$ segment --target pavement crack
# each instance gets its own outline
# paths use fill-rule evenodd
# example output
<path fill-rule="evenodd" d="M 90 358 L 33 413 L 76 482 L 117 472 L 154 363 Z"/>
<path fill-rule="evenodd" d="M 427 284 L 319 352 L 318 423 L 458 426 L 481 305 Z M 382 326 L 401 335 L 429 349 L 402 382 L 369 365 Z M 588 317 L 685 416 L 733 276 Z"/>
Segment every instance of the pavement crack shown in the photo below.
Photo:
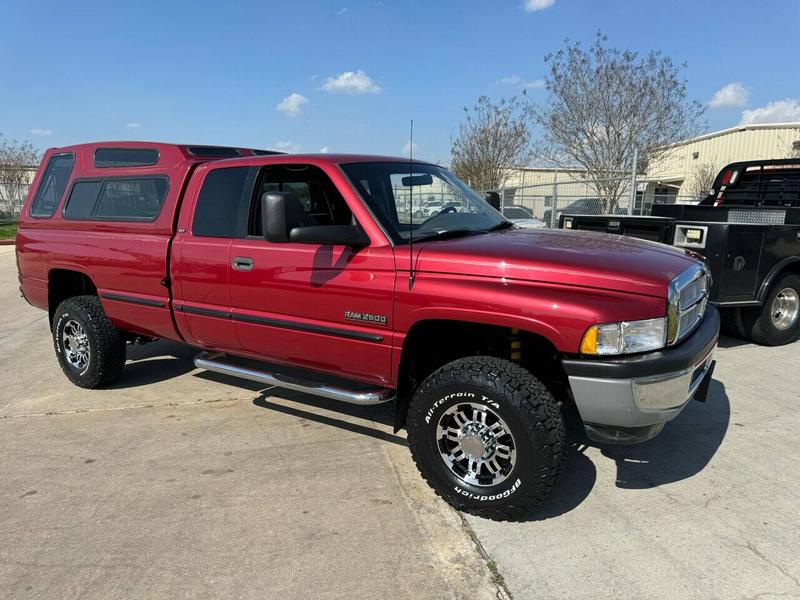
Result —
<path fill-rule="evenodd" d="M 757 557 L 766 563 L 775 568 L 787 578 L 793 582 L 796 587 L 800 588 L 800 580 L 795 576 L 788 572 L 785 567 L 784 567 L 768 557 L 762 552 L 749 540 L 745 536 L 740 530 L 739 533 L 745 543 L 737 545 L 745 548 Z M 763 594 L 772 593 L 770 592 L 766 592 Z"/>
<path fill-rule="evenodd" d="M 94 413 L 101 412 L 121 411 L 172 407 L 197 406 L 219 403 L 228 401 L 235 402 L 229 398 L 220 398 L 218 399 L 201 400 L 190 402 L 175 402 L 155 403 L 117 407 L 109 407 L 78 409 L 32 413 L 0 415 L 0 420 L 9 419 L 32 418 Z"/>
<path fill-rule="evenodd" d="M 490 571 L 492 580 L 497 589 L 497 596 L 498 600 L 513 600 L 513 596 L 508 588 L 502 575 L 498 569 L 496 561 L 492 559 L 466 518 L 460 511 L 456 511 L 460 521 L 462 529 L 466 535 L 472 542 L 476 550 L 485 563 L 488 570 Z"/>

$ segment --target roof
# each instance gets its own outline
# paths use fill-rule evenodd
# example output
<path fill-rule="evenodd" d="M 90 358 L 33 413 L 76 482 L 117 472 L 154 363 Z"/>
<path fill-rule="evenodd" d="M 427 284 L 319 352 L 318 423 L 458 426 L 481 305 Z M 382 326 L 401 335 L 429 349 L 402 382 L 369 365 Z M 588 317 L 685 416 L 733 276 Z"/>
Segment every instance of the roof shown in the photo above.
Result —
<path fill-rule="evenodd" d="M 342 163 L 365 162 L 409 162 L 409 157 L 400 157 L 343 153 L 289 154 L 275 151 L 231 146 L 217 146 L 201 144 L 182 144 L 141 141 L 103 141 L 85 143 L 49 149 L 48 152 L 57 153 L 72 152 L 90 157 L 98 149 L 146 149 L 157 150 L 161 159 L 166 159 L 168 163 L 174 160 L 184 161 L 203 160 L 223 161 L 233 163 L 240 159 L 251 159 L 255 156 L 269 156 L 282 162 L 309 160 L 317 162 Z M 424 164 L 432 164 L 415 158 L 413 163 Z"/>
<path fill-rule="evenodd" d="M 740 125 L 733 127 L 705 134 L 677 142 L 672 146 L 679 146 L 729 134 L 743 131 L 758 130 L 781 129 L 796 129 L 800 130 L 800 122 L 794 122 L 792 123 L 776 123 Z"/>

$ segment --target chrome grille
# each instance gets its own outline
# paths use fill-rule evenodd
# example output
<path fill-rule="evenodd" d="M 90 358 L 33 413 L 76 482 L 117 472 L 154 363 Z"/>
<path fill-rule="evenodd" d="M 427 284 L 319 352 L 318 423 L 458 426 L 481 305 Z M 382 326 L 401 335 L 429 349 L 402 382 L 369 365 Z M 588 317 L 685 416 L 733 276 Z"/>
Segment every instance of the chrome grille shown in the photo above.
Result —
<path fill-rule="evenodd" d="M 675 331 L 674 339 L 669 340 L 672 344 L 677 343 L 689 335 L 701 322 L 706 310 L 709 286 L 709 276 L 704 265 L 696 264 L 679 275 L 670 283 L 670 296 L 669 301 L 672 306 L 673 312 L 678 321 L 675 328 L 670 330 Z"/>

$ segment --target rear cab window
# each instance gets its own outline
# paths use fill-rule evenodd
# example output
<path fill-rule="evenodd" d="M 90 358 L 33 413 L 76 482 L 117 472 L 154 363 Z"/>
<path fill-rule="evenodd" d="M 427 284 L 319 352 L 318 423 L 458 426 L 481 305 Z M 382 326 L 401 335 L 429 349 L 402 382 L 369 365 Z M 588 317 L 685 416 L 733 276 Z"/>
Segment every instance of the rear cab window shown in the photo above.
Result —
<path fill-rule="evenodd" d="M 63 195 L 70 177 L 74 163 L 74 155 L 70 153 L 54 155 L 49 159 L 40 183 L 30 207 L 29 212 L 30 216 L 40 218 L 52 217 Z"/>
<path fill-rule="evenodd" d="M 252 189 L 252 169 L 248 167 L 215 168 L 207 173 L 198 196 L 192 223 L 192 235 L 202 237 L 221 237 L 226 238 L 243 237 L 244 223 Z"/>

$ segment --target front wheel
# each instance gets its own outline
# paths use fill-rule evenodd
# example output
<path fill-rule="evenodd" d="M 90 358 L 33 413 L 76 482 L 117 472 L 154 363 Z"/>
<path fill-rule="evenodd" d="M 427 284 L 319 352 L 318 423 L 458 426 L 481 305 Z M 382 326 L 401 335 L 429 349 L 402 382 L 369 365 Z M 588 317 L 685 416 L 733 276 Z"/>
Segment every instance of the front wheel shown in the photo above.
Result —
<path fill-rule="evenodd" d="M 415 393 L 409 408 L 408 437 L 413 458 L 422 475 L 435 491 L 454 507 L 476 515 L 499 520 L 512 520 L 525 516 L 542 501 L 556 483 L 562 465 L 565 445 L 565 430 L 562 415 L 552 395 L 538 379 L 517 364 L 494 357 L 470 357 L 451 362 L 430 375 Z"/>
<path fill-rule="evenodd" d="M 63 301 L 55 310 L 53 324 L 53 338 L 55 350 L 62 370 L 71 382 L 78 386 L 91 389 L 103 387 L 111 384 L 119 377 L 124 367 L 126 355 L 126 343 L 121 331 L 116 328 L 109 320 L 98 297 L 94 296 L 76 296 Z"/>

